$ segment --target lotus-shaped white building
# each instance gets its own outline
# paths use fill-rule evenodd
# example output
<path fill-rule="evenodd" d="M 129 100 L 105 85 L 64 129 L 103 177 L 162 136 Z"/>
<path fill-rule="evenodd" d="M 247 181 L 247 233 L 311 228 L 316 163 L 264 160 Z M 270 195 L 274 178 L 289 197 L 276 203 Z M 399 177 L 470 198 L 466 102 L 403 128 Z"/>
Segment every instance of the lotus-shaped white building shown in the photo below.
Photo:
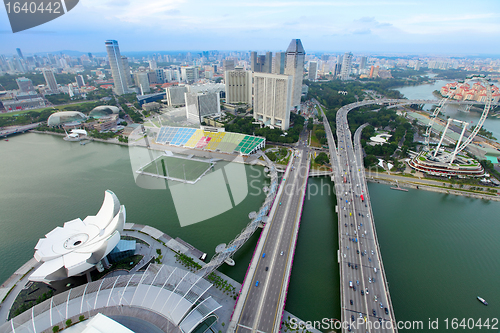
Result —
<path fill-rule="evenodd" d="M 103 204 L 96 216 L 87 216 L 83 221 L 79 218 L 65 223 L 63 227 L 57 227 L 40 239 L 35 247 L 35 252 L 34 256 L 37 261 L 43 262 L 31 275 L 29 279 L 33 281 L 49 282 L 62 279 L 80 274 L 95 266 L 117 245 L 120 239 L 120 232 L 123 232 L 126 216 L 125 208 L 112 191 L 106 190 Z"/>

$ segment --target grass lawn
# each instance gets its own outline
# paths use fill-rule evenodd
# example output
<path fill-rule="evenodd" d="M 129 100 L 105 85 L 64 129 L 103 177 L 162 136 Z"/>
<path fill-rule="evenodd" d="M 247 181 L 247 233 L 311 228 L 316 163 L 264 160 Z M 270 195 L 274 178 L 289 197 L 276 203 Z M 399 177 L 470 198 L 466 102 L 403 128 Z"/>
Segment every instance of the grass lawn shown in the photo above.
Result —
<path fill-rule="evenodd" d="M 4 113 L 0 113 L 0 117 L 8 117 L 16 115 L 18 115 L 30 112 L 38 112 L 38 113 L 45 110 L 51 110 L 54 108 L 48 107 L 43 107 L 45 108 L 35 109 L 25 110 L 21 111 L 17 111 Z"/>

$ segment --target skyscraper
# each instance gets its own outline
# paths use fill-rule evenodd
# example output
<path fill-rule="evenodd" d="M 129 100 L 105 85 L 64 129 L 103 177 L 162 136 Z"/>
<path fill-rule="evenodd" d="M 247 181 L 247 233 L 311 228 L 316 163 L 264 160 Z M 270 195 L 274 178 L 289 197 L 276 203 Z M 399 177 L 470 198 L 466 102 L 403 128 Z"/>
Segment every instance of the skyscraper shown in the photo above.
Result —
<path fill-rule="evenodd" d="M 278 74 L 284 74 L 285 67 L 286 61 L 286 53 L 284 52 L 277 52 L 275 53 L 274 62 L 273 73 Z"/>
<path fill-rule="evenodd" d="M 366 56 L 362 56 L 360 62 L 360 70 L 362 70 L 366 69 L 367 58 Z"/>
<path fill-rule="evenodd" d="M 234 59 L 226 59 L 223 61 L 224 71 L 234 70 L 235 68 L 235 63 Z"/>
<path fill-rule="evenodd" d="M 128 81 L 124 67 L 123 61 L 121 56 L 117 40 L 107 40 L 105 43 L 111 69 L 111 71 L 114 83 L 114 89 L 116 94 L 121 95 L 129 92 L 128 87 Z"/>
<path fill-rule="evenodd" d="M 20 48 L 16 48 L 17 53 L 20 58 L 24 60 L 24 57 L 22 53 Z"/>
<path fill-rule="evenodd" d="M 300 40 L 301 39 L 292 39 L 292 40 L 286 52 L 287 56 L 285 71 L 285 74 L 293 76 L 293 85 L 291 97 L 291 108 L 295 107 L 300 108 L 301 95 L 304 69 L 305 52 Z"/>
<path fill-rule="evenodd" d="M 43 69 L 43 73 L 46 83 L 47 87 L 54 93 L 56 93 L 58 92 L 58 88 L 57 84 L 53 71 L 49 69 Z"/>
<path fill-rule="evenodd" d="M 251 52 L 250 53 L 250 57 L 251 71 L 254 72 L 255 72 L 255 68 L 257 63 L 257 52 L 253 51 Z"/>
<path fill-rule="evenodd" d="M 135 84 L 140 88 L 142 96 L 144 93 L 146 93 L 150 92 L 150 84 L 149 80 L 148 73 L 144 72 L 139 72 L 134 74 L 135 78 Z"/>
<path fill-rule="evenodd" d="M 293 84 L 293 76 L 287 75 L 263 73 L 254 73 L 254 118 L 259 121 L 267 125 L 278 127 L 283 130 L 289 129 L 292 90 Z"/>
<path fill-rule="evenodd" d="M 85 82 L 83 77 L 82 75 L 78 75 L 75 77 L 78 88 L 85 86 Z"/>
<path fill-rule="evenodd" d="M 252 105 L 252 72 L 243 70 L 244 69 L 240 67 L 236 67 L 235 70 L 225 72 L 225 79 L 226 101 L 229 103 L 244 103 L 248 105 Z"/>
<path fill-rule="evenodd" d="M 128 88 L 129 87 L 133 85 L 132 77 L 130 73 L 130 69 L 129 65 L 128 58 L 124 56 L 121 56 L 125 76 L 126 78 Z"/>
<path fill-rule="evenodd" d="M 266 52 L 265 57 L 265 59 L 262 72 L 269 73 L 273 72 L 272 71 L 272 52 Z"/>
<path fill-rule="evenodd" d="M 315 81 L 317 78 L 317 62 L 315 61 L 310 61 L 309 64 L 308 79 L 311 81 Z"/>
<path fill-rule="evenodd" d="M 341 74 L 340 72 L 341 80 L 349 80 L 350 77 L 349 76 L 351 71 L 352 61 L 352 57 L 353 57 L 352 53 L 348 52 L 347 51 L 344 55 L 342 63 Z"/>

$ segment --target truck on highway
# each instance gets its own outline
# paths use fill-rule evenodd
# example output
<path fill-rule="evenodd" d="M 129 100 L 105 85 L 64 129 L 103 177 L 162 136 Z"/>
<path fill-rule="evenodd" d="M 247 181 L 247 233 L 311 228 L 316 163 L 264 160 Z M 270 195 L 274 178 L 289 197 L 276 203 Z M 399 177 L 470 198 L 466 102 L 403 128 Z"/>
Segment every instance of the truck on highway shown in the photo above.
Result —
<path fill-rule="evenodd" d="M 360 197 L 362 201 L 363 203 L 364 201 L 364 197 L 362 193 L 360 196 Z"/>

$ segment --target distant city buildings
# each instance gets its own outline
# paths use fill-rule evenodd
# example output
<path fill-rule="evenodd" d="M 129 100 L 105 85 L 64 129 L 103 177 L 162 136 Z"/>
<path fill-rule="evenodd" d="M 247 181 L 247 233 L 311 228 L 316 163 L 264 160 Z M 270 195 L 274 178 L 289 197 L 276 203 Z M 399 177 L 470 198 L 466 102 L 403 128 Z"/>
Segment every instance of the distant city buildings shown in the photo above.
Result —
<path fill-rule="evenodd" d="M 275 53 L 273 71 L 271 71 L 275 74 L 284 74 L 285 67 L 286 63 L 286 52 L 277 52 Z"/>
<path fill-rule="evenodd" d="M 276 127 L 286 131 L 290 125 L 290 113 L 292 97 L 292 93 L 294 88 L 294 77 L 290 75 L 273 74 L 265 73 L 254 73 L 254 118 L 266 125 Z M 299 101 L 301 92 L 302 86 L 300 86 L 299 95 Z"/>
<path fill-rule="evenodd" d="M 85 86 L 85 82 L 83 77 L 82 75 L 78 75 L 75 77 L 76 83 L 78 88 L 80 88 L 84 86 Z"/>
<path fill-rule="evenodd" d="M 446 84 L 440 90 L 441 96 L 463 101 L 471 101 L 486 102 L 488 98 L 487 97 L 487 89 L 481 83 L 475 82 L 472 86 L 468 83 L 462 84 L 456 82 Z M 500 98 L 499 88 L 494 85 L 490 87 L 491 91 L 491 96 L 493 103 L 498 103 Z"/>

